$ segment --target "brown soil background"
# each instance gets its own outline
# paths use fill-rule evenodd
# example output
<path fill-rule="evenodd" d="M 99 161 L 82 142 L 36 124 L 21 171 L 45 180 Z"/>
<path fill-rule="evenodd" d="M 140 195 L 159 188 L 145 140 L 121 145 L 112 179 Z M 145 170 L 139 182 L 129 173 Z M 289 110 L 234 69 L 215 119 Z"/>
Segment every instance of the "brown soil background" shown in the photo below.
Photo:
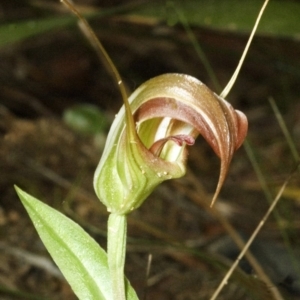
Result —
<path fill-rule="evenodd" d="M 13 45 L 0 49 L 0 299 L 76 299 L 68 285 L 57 270 L 35 231 L 13 188 L 14 183 L 76 220 L 104 247 L 107 216 L 104 206 L 95 198 L 92 186 L 92 176 L 102 152 L 95 147 L 92 137 L 83 136 L 67 127 L 62 120 L 64 110 L 78 103 L 91 103 L 97 105 L 109 116 L 113 116 L 122 104 L 116 86 L 90 46 L 81 35 L 77 28 L 73 27 L 41 35 Z M 162 184 L 139 209 L 129 216 L 128 247 L 126 274 L 142 299 L 209 299 L 230 264 L 227 259 L 210 252 L 211 247 L 229 233 L 208 208 L 219 174 L 219 160 L 200 137 L 190 150 L 187 175 L 182 179 Z M 295 165 L 290 149 L 268 101 L 269 96 L 274 97 L 294 141 L 296 148 L 300 148 L 300 41 L 274 37 L 256 36 L 238 79 L 227 100 L 236 108 L 245 112 L 249 120 L 248 138 L 273 197 Z M 214 90 L 213 85 L 181 25 L 169 28 L 166 24 L 115 16 L 93 22 L 93 27 L 117 66 L 129 90 L 133 90 L 146 80 L 160 74 L 174 72 L 190 74 L 198 78 Z M 235 155 L 226 181 L 215 209 L 237 229 L 249 235 L 261 219 L 269 204 L 243 146 Z M 300 249 L 299 230 L 300 196 L 299 172 L 291 181 L 277 209 L 278 218 L 271 217 L 260 234 L 261 240 L 277 243 L 295 254 Z M 194 28 L 194 32 L 223 87 L 227 83 L 236 66 L 247 39 L 247 35 Z M 237 275 L 228 284 L 219 299 L 253 299 Z M 35 13 L 25 5 L 12 1 L 7 7 L 3 5 L 3 13 L 7 18 L 34 17 Z M 149 253 L 152 257 L 150 275 L 146 281 L 146 271 Z M 280 287 L 287 300 L 300 298 Z M 102 1 L 101 6 L 115 6 L 118 1 Z M 287 235 L 289 246 L 284 242 L 282 231 Z"/>

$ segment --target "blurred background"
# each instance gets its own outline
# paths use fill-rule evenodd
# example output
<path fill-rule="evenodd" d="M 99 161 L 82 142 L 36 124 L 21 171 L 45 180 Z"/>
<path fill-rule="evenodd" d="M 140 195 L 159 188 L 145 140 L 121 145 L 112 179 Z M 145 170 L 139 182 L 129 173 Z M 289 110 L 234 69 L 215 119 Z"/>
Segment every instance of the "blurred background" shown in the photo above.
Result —
<path fill-rule="evenodd" d="M 52 261 L 35 231 L 13 188 L 15 184 L 78 222 L 105 248 L 107 212 L 93 192 L 92 183 L 93 174 L 101 155 L 109 127 L 122 102 L 117 86 L 106 67 L 77 27 L 77 21 L 59 1 L 41 0 L 11 0 L 0 3 L 0 299 L 76 299 L 69 287 Z M 219 160 L 201 137 L 189 151 L 187 175 L 181 179 L 162 184 L 139 209 L 129 216 L 128 247 L 126 274 L 142 299 L 209 299 L 239 251 L 231 237 L 234 230 L 246 241 L 267 210 L 272 200 L 299 160 L 300 132 L 300 1 L 272 0 L 267 8 L 237 81 L 227 99 L 233 106 L 246 114 L 249 121 L 249 132 L 246 145 L 235 153 L 227 179 L 215 207 L 208 208 L 219 177 Z M 170 72 L 185 73 L 196 77 L 217 93 L 221 92 L 234 72 L 263 1 L 259 0 L 199 0 L 171 1 L 79 0 L 75 4 L 87 18 L 120 72 L 129 91 L 133 91 L 143 82 L 157 75 Z M 266 223 L 251 249 L 252 253 L 272 283 L 270 287 L 262 282 L 254 267 L 244 259 L 218 299 L 274 299 L 269 289 L 278 288 L 284 299 L 300 299 L 300 177 L 298 172 L 292 177 L 276 209 Z M 145 276 L 150 254 L 152 258 L 150 273 Z"/>

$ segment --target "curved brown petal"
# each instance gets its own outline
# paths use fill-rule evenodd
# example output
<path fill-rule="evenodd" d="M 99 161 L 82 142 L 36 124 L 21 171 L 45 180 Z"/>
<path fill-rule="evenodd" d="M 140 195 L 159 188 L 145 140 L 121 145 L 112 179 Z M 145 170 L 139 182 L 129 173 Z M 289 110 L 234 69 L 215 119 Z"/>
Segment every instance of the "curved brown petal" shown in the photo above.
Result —
<path fill-rule="evenodd" d="M 247 133 L 248 124 L 246 116 L 239 111 L 234 110 L 232 106 L 225 100 L 215 94 L 206 86 L 198 80 L 190 76 L 178 74 L 166 74 L 155 78 L 145 83 L 145 87 L 141 92 L 143 95 L 143 101 L 134 113 L 134 118 L 136 122 L 141 123 L 150 119 L 167 117 L 190 124 L 196 129 L 195 139 L 197 134 L 201 134 L 220 158 L 221 160 L 221 167 L 219 179 L 215 194 L 212 201 L 213 204 L 219 193 L 225 179 L 234 151 L 240 147 Z M 151 93 L 152 84 L 155 84 L 156 90 L 155 95 Z M 142 95 L 136 95 L 137 98 Z"/>

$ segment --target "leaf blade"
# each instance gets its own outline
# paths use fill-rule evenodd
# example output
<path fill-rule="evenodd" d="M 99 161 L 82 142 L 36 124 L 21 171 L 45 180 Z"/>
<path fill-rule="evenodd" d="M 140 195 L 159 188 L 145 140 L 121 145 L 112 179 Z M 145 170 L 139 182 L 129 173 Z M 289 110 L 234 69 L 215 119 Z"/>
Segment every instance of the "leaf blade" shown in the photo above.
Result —
<path fill-rule="evenodd" d="M 19 188 L 15 187 L 16 191 L 29 215 L 39 235 L 53 259 L 60 269 L 79 299 L 85 300 L 112 299 L 112 290 L 110 276 L 107 261 L 107 256 L 105 251 L 77 224 L 59 212 L 23 191 Z M 126 284 L 127 298 L 133 300 L 138 299 L 133 289 L 127 280 Z"/>

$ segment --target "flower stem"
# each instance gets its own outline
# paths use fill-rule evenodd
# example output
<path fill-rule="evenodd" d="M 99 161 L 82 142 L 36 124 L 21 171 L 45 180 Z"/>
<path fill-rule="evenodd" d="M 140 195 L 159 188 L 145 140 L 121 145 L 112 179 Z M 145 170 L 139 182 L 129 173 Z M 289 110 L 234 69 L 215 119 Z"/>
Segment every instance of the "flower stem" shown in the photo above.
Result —
<path fill-rule="evenodd" d="M 126 249 L 126 244 L 127 224 L 126 215 L 120 215 L 112 213 L 109 217 L 108 222 L 108 242 L 107 246 L 108 262 L 109 267 L 111 276 L 113 293 L 113 300 L 126 300 L 125 282 L 124 269 Z"/>

